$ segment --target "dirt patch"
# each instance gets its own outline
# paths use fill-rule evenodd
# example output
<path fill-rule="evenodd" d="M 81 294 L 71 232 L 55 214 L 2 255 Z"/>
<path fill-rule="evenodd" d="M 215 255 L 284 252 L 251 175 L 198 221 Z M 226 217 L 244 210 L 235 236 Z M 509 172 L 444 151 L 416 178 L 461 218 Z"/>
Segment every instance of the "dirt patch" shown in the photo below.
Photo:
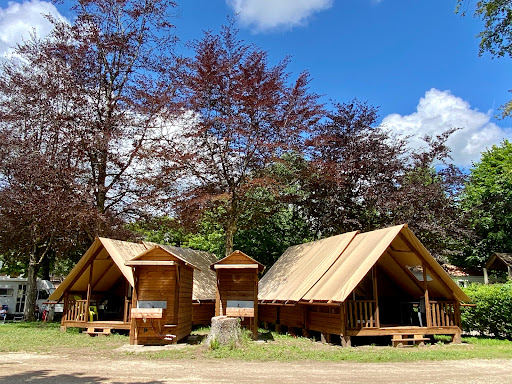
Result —
<path fill-rule="evenodd" d="M 311 361 L 289 363 L 277 362 L 250 362 L 206 359 L 150 360 L 144 357 L 114 353 L 109 357 L 58 352 L 50 354 L 16 353 L 7 353 L 0 356 L 0 384 L 11 384 L 31 382 L 84 384 L 89 383 L 147 383 L 158 384 L 182 382 L 192 383 L 280 383 L 315 382 L 315 384 L 330 383 L 370 383 L 389 384 L 398 382 L 403 383 L 464 383 L 479 384 L 512 383 L 512 360 L 469 360 L 430 362 L 392 363 L 310 362 Z"/>

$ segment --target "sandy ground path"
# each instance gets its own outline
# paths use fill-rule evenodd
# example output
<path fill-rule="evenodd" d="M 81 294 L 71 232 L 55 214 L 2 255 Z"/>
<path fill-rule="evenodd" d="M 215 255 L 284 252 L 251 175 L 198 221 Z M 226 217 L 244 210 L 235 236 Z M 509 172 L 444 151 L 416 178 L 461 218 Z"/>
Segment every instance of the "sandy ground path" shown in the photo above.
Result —
<path fill-rule="evenodd" d="M 277 384 L 294 383 L 377 383 L 381 384 L 396 383 L 473 383 L 477 384 L 512 383 L 512 360 L 476 360 L 402 363 L 302 362 L 285 363 L 277 362 L 244 362 L 228 360 L 199 359 L 179 360 L 150 360 L 141 357 L 119 358 L 118 359 L 60 354 L 50 355 L 22 353 L 5 353 L 0 356 L 0 384 L 32 383 L 37 384 L 48 383 L 71 384 L 102 383 L 251 383 Z"/>

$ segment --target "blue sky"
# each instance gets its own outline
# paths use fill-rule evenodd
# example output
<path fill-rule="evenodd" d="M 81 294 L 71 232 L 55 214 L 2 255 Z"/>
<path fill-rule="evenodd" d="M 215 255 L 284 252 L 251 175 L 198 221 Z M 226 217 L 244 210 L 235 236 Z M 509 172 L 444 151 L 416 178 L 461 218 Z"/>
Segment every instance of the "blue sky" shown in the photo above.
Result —
<path fill-rule="evenodd" d="M 452 127 L 462 127 L 449 141 L 455 161 L 462 166 L 468 166 L 479 159 L 479 153 L 493 144 L 498 144 L 505 138 L 512 139 L 512 119 L 498 120 L 494 116 L 499 113 L 498 108 L 512 97 L 508 90 L 512 88 L 511 65 L 510 59 L 492 59 L 488 54 L 478 57 L 478 40 L 475 36 L 482 28 L 481 22 L 470 15 L 464 17 L 454 14 L 456 0 L 188 0 L 179 2 L 177 17 L 174 21 L 183 49 L 185 41 L 200 38 L 206 28 L 217 32 L 231 14 L 238 13 L 240 35 L 246 42 L 253 43 L 268 51 L 272 62 L 277 62 L 286 56 L 291 56 L 290 69 L 295 75 L 306 69 L 312 76 L 311 90 L 324 96 L 323 100 L 347 101 L 356 98 L 380 107 L 381 122 L 396 134 L 411 135 L 411 147 L 418 147 L 424 134 L 436 134 Z M 44 22 L 38 15 L 42 12 L 59 12 L 72 21 L 66 6 L 59 5 L 57 10 L 47 2 L 40 0 L 22 3 L 0 0 L 0 55 L 8 50 L 8 46 L 14 44 L 29 26 L 37 28 L 41 35 L 46 33 Z"/>

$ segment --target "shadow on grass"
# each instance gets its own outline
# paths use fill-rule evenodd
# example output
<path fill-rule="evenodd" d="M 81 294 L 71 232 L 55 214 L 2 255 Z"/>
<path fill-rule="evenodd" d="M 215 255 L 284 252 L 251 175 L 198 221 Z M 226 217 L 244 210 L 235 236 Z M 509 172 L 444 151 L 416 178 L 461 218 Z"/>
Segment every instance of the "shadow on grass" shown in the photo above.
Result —
<path fill-rule="evenodd" d="M 258 341 L 274 341 L 274 338 L 270 331 L 266 332 L 259 332 L 258 335 Z"/>
<path fill-rule="evenodd" d="M 208 336 L 205 334 L 193 334 L 191 335 L 190 335 L 186 338 L 179 342 L 179 343 L 183 344 L 184 343 L 191 345 L 196 345 L 201 344 L 201 342 Z"/>
<path fill-rule="evenodd" d="M 121 384 L 125 382 L 111 381 L 107 378 L 98 376 L 85 375 L 73 373 L 67 374 L 53 374 L 51 371 L 45 370 L 40 371 L 30 371 L 13 375 L 6 377 L 0 377 L 0 384 L 14 384 L 31 382 L 29 383 L 48 383 L 71 384 L 87 384 L 104 383 L 107 381 L 113 384 Z M 134 384 L 162 384 L 162 381 L 155 381 L 145 382 L 130 382 Z"/>

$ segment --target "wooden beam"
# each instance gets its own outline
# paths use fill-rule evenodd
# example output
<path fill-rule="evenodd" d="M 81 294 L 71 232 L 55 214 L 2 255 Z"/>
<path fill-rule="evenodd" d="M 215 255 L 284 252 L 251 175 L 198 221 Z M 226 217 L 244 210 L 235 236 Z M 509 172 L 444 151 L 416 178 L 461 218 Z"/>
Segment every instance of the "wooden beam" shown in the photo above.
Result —
<path fill-rule="evenodd" d="M 430 305 L 428 289 L 427 272 L 426 263 L 424 262 L 422 266 L 423 268 L 423 277 L 425 293 L 424 295 L 426 315 L 427 327 L 432 327 L 432 320 L 431 309 Z"/>
<path fill-rule="evenodd" d="M 138 278 L 139 272 L 137 268 L 133 268 L 134 285 L 132 293 L 132 308 L 136 308 L 138 299 Z M 130 345 L 132 345 L 136 344 L 137 340 L 137 324 L 136 319 L 130 316 L 130 328 L 129 339 Z"/>
<path fill-rule="evenodd" d="M 259 266 L 256 264 L 215 264 L 214 267 L 214 269 L 258 269 Z"/>
<path fill-rule="evenodd" d="M 79 272 L 73 279 L 71 283 L 67 286 L 64 292 L 64 295 L 67 295 L 71 288 L 82 275 L 99 254 L 104 248 L 102 244 L 94 253 L 91 257 L 85 264 Z"/>
<path fill-rule="evenodd" d="M 405 273 L 416 286 L 419 290 L 422 295 L 424 291 L 424 288 L 421 284 L 420 284 L 418 280 L 410 270 L 405 266 L 404 266 L 398 262 L 390 252 L 387 252 L 388 254 L 396 265 Z"/>
<path fill-rule="evenodd" d="M 105 269 L 91 286 L 91 290 L 95 290 L 94 289 L 97 285 L 103 278 L 112 268 L 115 264 L 112 259 L 111 262 L 111 263 L 108 268 Z"/>
<path fill-rule="evenodd" d="M 85 312 L 84 317 L 85 317 L 84 321 L 88 321 L 89 317 L 89 310 L 91 297 L 92 291 L 92 286 L 91 288 L 92 283 L 93 271 L 93 267 L 94 263 L 92 262 L 90 266 L 89 279 L 87 291 L 87 299 L 85 308 Z"/>
<path fill-rule="evenodd" d="M 430 273 L 431 273 L 432 277 L 436 277 L 436 281 L 438 281 L 448 293 L 451 293 L 455 298 L 456 296 L 451 288 L 450 288 L 433 268 L 431 268 L 428 262 L 419 251 L 414 251 L 415 255 L 422 261 Z M 415 250 L 415 248 L 409 241 L 402 233 L 399 233 L 399 237 L 403 240 L 410 249 Z"/>
<path fill-rule="evenodd" d="M 376 327 L 380 328 L 380 321 L 379 310 L 378 295 L 377 282 L 376 263 L 372 268 L 372 276 L 373 290 L 373 294 L 375 302 L 375 311 L 374 318 Z"/>
<path fill-rule="evenodd" d="M 127 266 L 172 266 L 176 265 L 176 261 L 165 261 L 145 260 L 132 260 L 130 261 L 126 261 L 125 264 Z"/>

